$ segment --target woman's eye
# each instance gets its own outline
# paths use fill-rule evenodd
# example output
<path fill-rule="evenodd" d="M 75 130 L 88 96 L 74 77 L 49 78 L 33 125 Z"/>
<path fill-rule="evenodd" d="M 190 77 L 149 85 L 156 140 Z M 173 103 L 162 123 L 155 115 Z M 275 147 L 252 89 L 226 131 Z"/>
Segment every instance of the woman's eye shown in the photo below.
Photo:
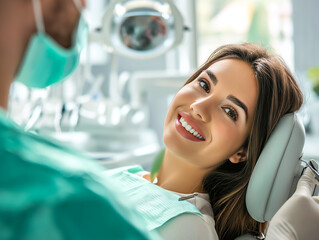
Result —
<path fill-rule="evenodd" d="M 236 112 L 237 111 L 229 107 L 225 107 L 223 108 L 225 112 L 232 120 L 237 121 L 238 117 L 238 113 Z"/>
<path fill-rule="evenodd" d="M 210 91 L 209 84 L 205 81 L 207 80 L 201 79 L 199 79 L 198 82 L 199 86 L 207 93 L 211 92 Z"/>

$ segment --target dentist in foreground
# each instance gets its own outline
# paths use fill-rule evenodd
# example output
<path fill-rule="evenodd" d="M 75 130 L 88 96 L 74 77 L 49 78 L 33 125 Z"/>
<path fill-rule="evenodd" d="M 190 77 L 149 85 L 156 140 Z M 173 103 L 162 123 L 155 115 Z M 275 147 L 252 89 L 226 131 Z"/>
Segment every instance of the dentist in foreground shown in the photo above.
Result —
<path fill-rule="evenodd" d="M 153 239 L 158 237 L 146 231 L 141 218 L 137 214 L 132 206 L 119 195 L 111 179 L 105 178 L 101 173 L 102 169 L 77 152 L 37 136 L 25 132 L 6 117 L 5 112 L 7 108 L 10 84 L 15 80 L 22 82 L 27 86 L 32 87 L 43 88 L 58 82 L 71 74 L 77 65 L 81 48 L 83 45 L 87 29 L 85 22 L 81 16 L 81 12 L 86 0 L 0 0 L 0 28 L 1 32 L 0 43 L 0 186 L 0 239 L 136 239 Z M 267 239 L 316 239 L 319 211 L 318 198 L 312 198 L 309 189 L 313 188 L 314 178 L 311 171 L 306 171 L 299 183 L 296 193 L 278 212 L 271 222 L 267 235 Z"/>
<path fill-rule="evenodd" d="M 82 10 L 85 5 L 85 0 L 0 0 L 0 28 L 1 32 L 0 43 L 0 191 L 0 239 L 30 239 L 34 240 L 41 239 L 152 239 L 157 238 L 145 230 L 142 220 L 134 211 L 132 207 L 119 196 L 111 180 L 104 177 L 99 173 L 103 170 L 77 152 L 63 147 L 39 137 L 25 132 L 6 117 L 10 84 L 15 80 L 23 83 L 29 87 L 43 88 L 58 82 L 71 74 L 77 65 L 80 53 L 88 31 L 87 26 L 81 14 Z"/>

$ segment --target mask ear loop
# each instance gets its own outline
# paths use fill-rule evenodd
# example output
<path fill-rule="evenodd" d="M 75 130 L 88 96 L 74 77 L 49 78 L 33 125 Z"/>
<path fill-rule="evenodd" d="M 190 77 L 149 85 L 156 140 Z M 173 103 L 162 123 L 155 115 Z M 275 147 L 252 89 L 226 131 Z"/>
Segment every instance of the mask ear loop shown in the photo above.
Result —
<path fill-rule="evenodd" d="M 84 7 L 82 5 L 80 1 L 81 0 L 73 0 L 74 3 L 79 12 L 81 13 Z"/>
<path fill-rule="evenodd" d="M 45 33 L 45 29 L 43 19 L 42 11 L 41 7 L 40 0 L 32 0 L 34 13 L 35 19 L 36 24 L 38 32 L 42 32 Z"/>

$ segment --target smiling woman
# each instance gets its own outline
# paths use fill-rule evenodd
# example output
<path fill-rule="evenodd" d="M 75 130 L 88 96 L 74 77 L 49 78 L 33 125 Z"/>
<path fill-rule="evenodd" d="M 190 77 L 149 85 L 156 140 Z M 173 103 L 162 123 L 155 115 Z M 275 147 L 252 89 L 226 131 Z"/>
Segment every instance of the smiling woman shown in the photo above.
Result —
<path fill-rule="evenodd" d="M 235 163 L 245 160 L 243 149 L 239 149 L 247 138 L 252 124 L 258 95 L 256 80 L 253 71 L 247 63 L 236 59 L 224 59 L 213 64 L 204 71 L 193 81 L 183 87 L 177 94 L 171 106 L 167 116 L 164 133 L 164 141 L 166 145 L 170 147 L 175 156 L 189 159 L 189 162 L 203 168 L 207 171 L 220 165 L 221 160 L 228 159 Z M 186 140 L 201 140 L 199 145 Z M 191 134 L 192 128 L 196 131 Z M 202 137 L 196 137 L 198 133 Z M 190 131 L 186 130 L 191 127 Z M 250 114 L 248 118 L 248 111 Z"/>
<path fill-rule="evenodd" d="M 297 111 L 301 107 L 303 100 L 302 94 L 293 76 L 279 57 L 269 54 L 265 49 L 253 44 L 223 45 L 213 53 L 206 62 L 185 84 L 176 95 L 168 112 L 164 128 L 164 141 L 166 148 L 162 164 L 157 177 L 159 186 L 165 189 L 179 193 L 186 194 L 200 193 L 208 195 L 210 204 L 213 211 L 211 216 L 215 221 L 215 229 L 220 239 L 233 239 L 245 233 L 249 233 L 257 236 L 264 232 L 265 224 L 260 223 L 251 218 L 245 206 L 245 196 L 249 180 L 257 160 L 272 131 L 282 116 L 288 113 Z"/>

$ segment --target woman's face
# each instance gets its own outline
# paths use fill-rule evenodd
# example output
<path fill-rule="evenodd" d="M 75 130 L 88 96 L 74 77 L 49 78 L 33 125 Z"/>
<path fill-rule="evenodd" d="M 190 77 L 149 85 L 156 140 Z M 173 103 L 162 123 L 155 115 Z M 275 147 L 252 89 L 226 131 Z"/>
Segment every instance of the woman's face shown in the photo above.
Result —
<path fill-rule="evenodd" d="M 214 63 L 207 69 L 202 72 L 196 79 L 183 87 L 176 95 L 171 105 L 166 118 L 164 129 L 164 142 L 168 150 L 172 152 L 173 154 L 202 169 L 220 166 L 227 158 L 236 163 L 235 159 L 242 161 L 245 157 L 241 148 L 248 136 L 251 128 L 258 96 L 257 83 L 253 71 L 249 65 L 243 61 L 235 59 L 225 59 Z"/>

